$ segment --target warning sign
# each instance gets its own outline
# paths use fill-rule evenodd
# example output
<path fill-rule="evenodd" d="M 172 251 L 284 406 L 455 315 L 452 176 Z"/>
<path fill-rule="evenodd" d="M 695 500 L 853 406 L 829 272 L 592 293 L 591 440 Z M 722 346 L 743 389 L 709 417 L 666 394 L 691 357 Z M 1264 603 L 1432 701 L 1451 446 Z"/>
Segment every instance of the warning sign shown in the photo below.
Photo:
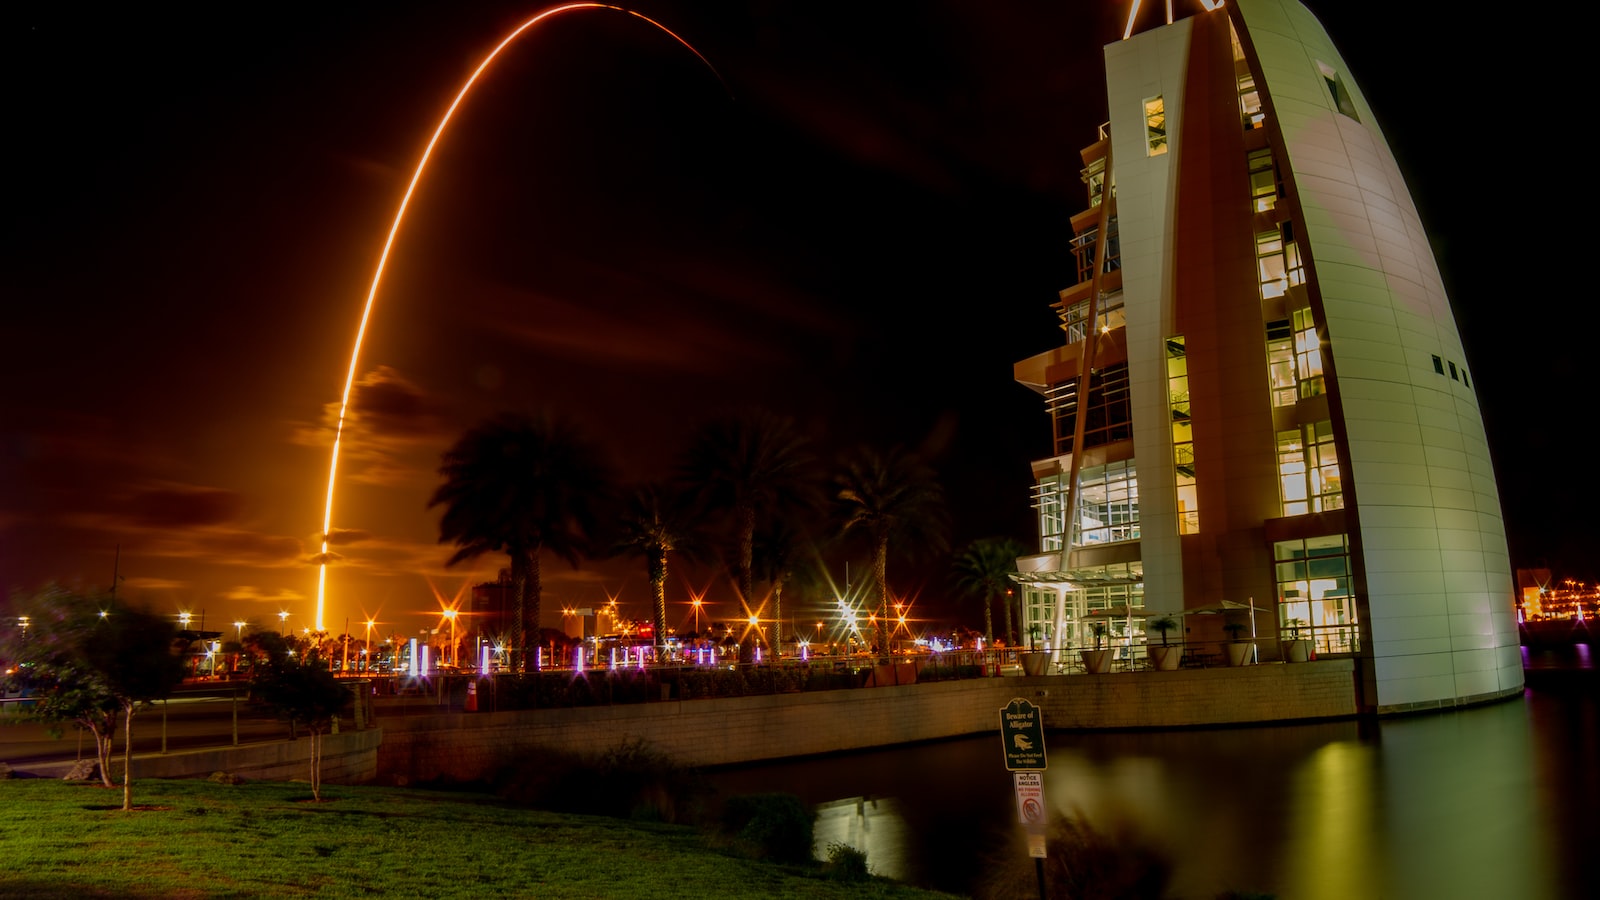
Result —
<path fill-rule="evenodd" d="M 1007 770 L 1042 770 L 1047 768 L 1042 716 L 1038 708 L 1026 699 L 1014 698 L 1008 705 L 1000 710 L 1001 728 Z"/>
<path fill-rule="evenodd" d="M 1015 772 L 1013 775 L 1020 822 L 1025 825 L 1033 826 L 1045 824 L 1047 818 L 1044 804 L 1043 777 L 1042 772 Z"/>

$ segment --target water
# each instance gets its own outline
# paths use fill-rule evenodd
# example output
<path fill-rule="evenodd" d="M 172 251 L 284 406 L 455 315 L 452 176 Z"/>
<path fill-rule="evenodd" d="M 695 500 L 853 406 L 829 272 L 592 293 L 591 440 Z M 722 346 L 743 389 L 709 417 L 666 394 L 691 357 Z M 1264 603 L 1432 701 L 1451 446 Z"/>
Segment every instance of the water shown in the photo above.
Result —
<path fill-rule="evenodd" d="M 1447 897 L 1546 900 L 1600 896 L 1600 865 L 1584 858 L 1600 847 L 1600 698 L 1587 689 L 1562 692 L 1529 691 L 1521 698 L 1466 710 L 1363 722 L 1130 733 L 1050 733 L 1044 783 L 1051 817 L 1075 815 L 1102 833 L 1156 849 L 1173 863 L 1170 897 L 1208 900 L 1226 889 L 1271 893 L 1284 900 Z M 1032 871 L 996 726 L 996 735 L 713 773 L 713 784 L 724 793 L 787 791 L 818 807 L 817 846 L 846 842 L 866 851 L 873 872 L 928 887 L 968 895 L 1010 866 Z"/>

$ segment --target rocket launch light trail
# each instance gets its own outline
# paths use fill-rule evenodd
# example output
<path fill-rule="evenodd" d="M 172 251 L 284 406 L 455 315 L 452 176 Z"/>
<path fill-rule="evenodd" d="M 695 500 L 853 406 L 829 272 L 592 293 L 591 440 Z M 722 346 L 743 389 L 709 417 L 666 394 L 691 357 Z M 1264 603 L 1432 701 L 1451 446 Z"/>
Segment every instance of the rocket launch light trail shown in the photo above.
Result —
<path fill-rule="evenodd" d="M 392 251 L 407 209 L 434 150 L 442 137 L 454 114 L 478 80 L 504 49 L 537 24 L 559 14 L 586 9 L 611 10 L 635 17 L 657 28 L 693 53 L 728 88 L 720 74 L 701 53 L 683 38 L 657 21 L 632 10 L 601 3 L 584 2 L 561 5 L 544 10 L 516 27 L 487 54 L 464 83 L 439 121 L 421 155 L 391 224 L 373 276 L 360 321 L 343 389 L 329 467 L 319 564 L 315 626 L 318 631 L 324 630 L 327 564 L 339 451 L 351 393 L 359 362 L 362 345 L 386 265 Z"/>

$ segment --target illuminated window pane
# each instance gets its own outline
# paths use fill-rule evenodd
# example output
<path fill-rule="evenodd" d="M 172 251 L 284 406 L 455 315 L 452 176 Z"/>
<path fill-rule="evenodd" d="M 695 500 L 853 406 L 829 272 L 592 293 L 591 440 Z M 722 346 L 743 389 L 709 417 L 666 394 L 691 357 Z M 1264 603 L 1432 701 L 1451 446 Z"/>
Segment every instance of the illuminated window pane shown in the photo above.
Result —
<path fill-rule="evenodd" d="M 1164 103 L 1162 96 L 1158 95 L 1143 102 L 1147 134 L 1147 155 L 1153 157 L 1165 154 L 1168 148 L 1168 143 L 1165 118 Z"/>

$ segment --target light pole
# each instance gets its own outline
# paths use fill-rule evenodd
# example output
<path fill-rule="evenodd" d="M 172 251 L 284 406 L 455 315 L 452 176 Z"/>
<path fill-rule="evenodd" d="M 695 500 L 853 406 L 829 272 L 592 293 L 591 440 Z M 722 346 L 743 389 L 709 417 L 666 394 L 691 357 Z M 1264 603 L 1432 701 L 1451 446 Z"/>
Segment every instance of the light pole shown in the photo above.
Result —
<path fill-rule="evenodd" d="M 372 630 L 376 623 L 369 618 L 365 623 L 366 632 L 365 641 L 365 645 L 366 649 L 363 653 L 363 657 L 364 671 L 370 671 L 371 659 L 370 660 L 371 638 Z"/>
<path fill-rule="evenodd" d="M 457 610 L 453 608 L 448 608 L 442 612 L 450 625 L 450 664 L 453 666 L 458 666 L 456 639 L 456 626 Z"/>
<path fill-rule="evenodd" d="M 692 601 L 692 605 L 694 610 L 695 620 L 695 628 L 696 636 L 699 637 L 700 628 L 699 623 L 701 610 L 703 605 L 703 599 L 697 596 Z"/>
<path fill-rule="evenodd" d="M 278 612 L 278 616 L 280 620 L 280 635 L 286 627 L 286 621 L 289 614 L 286 610 Z"/>

